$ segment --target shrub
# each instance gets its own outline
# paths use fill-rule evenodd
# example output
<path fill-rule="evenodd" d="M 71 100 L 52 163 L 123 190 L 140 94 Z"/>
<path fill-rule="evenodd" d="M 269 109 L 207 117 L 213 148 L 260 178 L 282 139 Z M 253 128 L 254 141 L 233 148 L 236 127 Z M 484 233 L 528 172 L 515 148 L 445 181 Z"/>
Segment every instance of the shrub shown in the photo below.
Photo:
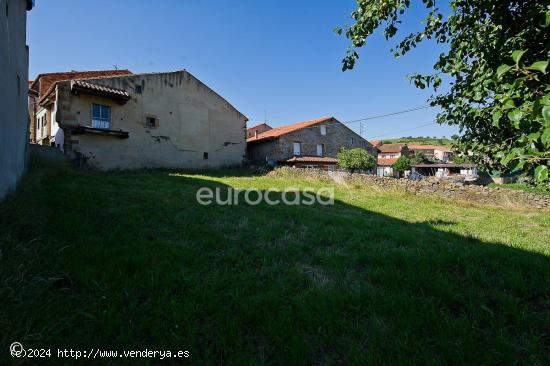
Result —
<path fill-rule="evenodd" d="M 412 165 L 425 163 L 429 163 L 430 161 L 426 156 L 425 154 L 419 151 L 416 151 L 410 158 L 410 164 Z"/>
<path fill-rule="evenodd" d="M 411 168 L 411 161 L 409 158 L 405 156 L 402 156 L 397 159 L 397 160 L 393 165 L 393 169 L 399 172 L 402 172 Z"/>
<path fill-rule="evenodd" d="M 358 148 L 352 149 L 343 149 L 337 154 L 338 163 L 341 168 L 348 169 L 352 173 L 356 170 L 367 170 L 372 169 L 376 166 L 376 162 L 375 158 L 364 149 Z"/>

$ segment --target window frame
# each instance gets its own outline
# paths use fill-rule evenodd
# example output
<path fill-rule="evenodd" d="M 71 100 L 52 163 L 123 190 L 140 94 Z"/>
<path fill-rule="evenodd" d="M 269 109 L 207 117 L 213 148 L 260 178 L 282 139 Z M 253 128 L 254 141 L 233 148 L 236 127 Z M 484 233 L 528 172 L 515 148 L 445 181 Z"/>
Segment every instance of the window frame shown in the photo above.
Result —
<path fill-rule="evenodd" d="M 145 128 L 150 129 L 154 129 L 158 128 L 159 124 L 159 121 L 157 117 L 152 115 L 146 115 L 145 122 Z M 154 122 L 153 126 L 149 125 L 148 122 L 149 119 L 152 119 Z"/>
<path fill-rule="evenodd" d="M 111 129 L 112 114 L 112 110 L 111 106 L 97 103 L 91 103 L 91 127 L 93 128 L 104 129 Z M 98 106 L 99 108 L 99 118 L 94 118 L 94 106 Z M 103 118 L 102 111 L 104 107 L 108 112 L 108 116 L 107 118 Z M 99 122 L 96 126 L 95 122 Z M 107 127 L 104 127 L 106 122 Z"/>
<path fill-rule="evenodd" d="M 316 149 L 316 153 L 318 157 L 323 157 L 324 155 L 324 144 L 317 144 Z"/>
<path fill-rule="evenodd" d="M 301 156 L 301 142 L 293 142 L 293 155 L 296 156 Z M 298 147 L 298 149 L 295 148 Z"/>
<path fill-rule="evenodd" d="M 320 128 L 320 132 L 322 136 L 326 136 L 327 134 L 327 132 L 326 125 L 321 125 Z"/>

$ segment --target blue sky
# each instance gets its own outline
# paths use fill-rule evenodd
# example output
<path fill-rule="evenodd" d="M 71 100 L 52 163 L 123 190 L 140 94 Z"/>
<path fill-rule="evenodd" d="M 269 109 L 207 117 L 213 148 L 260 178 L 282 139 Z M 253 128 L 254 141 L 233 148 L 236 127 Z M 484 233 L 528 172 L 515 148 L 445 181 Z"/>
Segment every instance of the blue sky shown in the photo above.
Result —
<path fill-rule="evenodd" d="M 434 44 L 427 44 L 396 61 L 388 51 L 396 42 L 387 42 L 378 34 L 360 51 L 361 59 L 353 71 L 341 72 L 341 60 L 347 48 L 347 41 L 333 33 L 333 27 L 349 23 L 355 0 L 264 0 L 214 1 L 191 0 L 93 0 L 36 0 L 36 7 L 28 14 L 28 43 L 30 47 L 30 78 L 35 77 L 38 73 L 58 71 L 127 68 L 133 72 L 168 71 L 186 69 L 219 93 L 250 119 L 249 125 L 263 121 L 267 114 L 267 123 L 276 126 L 331 115 L 344 122 L 424 105 L 431 91 L 419 91 L 405 77 L 414 72 L 428 72 L 440 51 Z M 458 131 L 454 127 L 434 125 L 418 128 L 433 121 L 436 110 L 429 109 L 363 123 L 363 136 L 367 138 L 385 138 L 405 136 L 449 136 Z M 404 34 L 419 28 L 421 12 L 418 8 L 411 11 L 403 26 Z M 349 125 L 359 132 L 359 123 Z"/>

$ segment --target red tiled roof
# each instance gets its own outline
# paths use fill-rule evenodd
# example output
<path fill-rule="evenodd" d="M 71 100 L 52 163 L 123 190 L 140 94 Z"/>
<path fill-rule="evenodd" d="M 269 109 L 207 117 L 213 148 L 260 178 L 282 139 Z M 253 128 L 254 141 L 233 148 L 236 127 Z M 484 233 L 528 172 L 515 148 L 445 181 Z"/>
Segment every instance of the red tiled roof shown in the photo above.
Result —
<path fill-rule="evenodd" d="M 451 152 L 453 150 L 446 146 L 436 145 L 409 145 L 411 144 L 407 145 L 410 150 L 438 150 L 447 152 Z"/>
<path fill-rule="evenodd" d="M 382 166 L 391 166 L 396 162 L 398 158 L 378 158 L 377 161 L 377 165 Z"/>
<path fill-rule="evenodd" d="M 329 157 L 325 157 L 305 156 L 295 157 L 297 156 L 291 158 L 283 161 L 288 163 L 299 162 L 303 162 L 322 163 L 337 163 L 338 161 L 337 159 Z"/>
<path fill-rule="evenodd" d="M 255 137 L 247 138 L 247 142 L 257 141 L 269 138 L 275 138 L 298 130 L 304 128 L 309 127 L 329 121 L 334 117 L 323 117 L 321 118 L 306 121 L 284 126 L 274 128 L 270 130 L 260 133 Z"/>
<path fill-rule="evenodd" d="M 96 84 L 81 80 L 72 80 L 71 83 L 71 90 L 87 90 L 93 92 L 105 93 L 101 95 L 108 95 L 116 97 L 125 101 L 130 100 L 130 94 L 124 90 L 114 88 Z"/>
<path fill-rule="evenodd" d="M 398 153 L 402 151 L 402 149 L 407 145 L 405 144 L 383 144 L 379 146 L 377 146 L 377 147 L 380 152 L 385 153 Z"/>
<path fill-rule="evenodd" d="M 128 70 L 98 70 L 94 71 L 81 71 L 59 72 L 39 74 L 30 86 L 30 88 L 38 91 L 41 98 L 47 94 L 53 89 L 53 86 L 56 82 L 60 81 L 76 79 L 84 79 L 97 77 L 110 76 L 130 75 L 133 73 Z M 36 85 L 39 80 L 40 83 L 38 87 Z"/>
<path fill-rule="evenodd" d="M 250 130 L 264 125 L 270 128 L 272 127 L 270 126 L 266 123 L 265 122 L 263 123 L 259 123 L 250 127 L 247 128 L 247 130 Z"/>
<path fill-rule="evenodd" d="M 369 143 L 370 143 L 374 146 L 376 147 L 382 144 L 382 141 L 380 140 L 370 140 Z"/>

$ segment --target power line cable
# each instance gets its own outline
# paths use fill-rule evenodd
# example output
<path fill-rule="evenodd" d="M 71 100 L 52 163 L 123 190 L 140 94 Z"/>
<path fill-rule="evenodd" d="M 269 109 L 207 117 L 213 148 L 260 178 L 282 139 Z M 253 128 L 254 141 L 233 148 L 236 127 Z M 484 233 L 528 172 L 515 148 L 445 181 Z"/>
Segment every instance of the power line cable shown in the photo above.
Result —
<path fill-rule="evenodd" d="M 366 139 L 374 139 L 387 136 L 392 134 L 410 131 L 419 129 L 425 127 L 433 125 L 438 124 L 436 121 L 432 121 L 432 122 L 424 124 L 407 129 L 395 131 L 394 132 L 380 135 L 369 137 Z"/>
<path fill-rule="evenodd" d="M 412 112 L 429 108 L 433 106 L 427 105 L 420 106 L 411 108 L 399 111 L 378 115 L 371 116 L 353 120 L 345 121 L 339 121 L 335 123 L 330 123 L 322 124 L 325 126 L 344 124 L 345 125 L 354 123 L 367 121 L 371 120 L 384 118 L 388 117 Z M 300 129 L 313 128 L 320 128 L 321 125 L 316 125 L 312 126 L 303 127 Z M 273 129 L 284 127 L 287 127 L 288 125 L 273 127 Z"/>
<path fill-rule="evenodd" d="M 342 122 L 340 123 L 347 124 L 348 124 L 370 120 L 383 118 L 396 115 L 412 112 L 429 108 L 432 106 L 426 105 L 423 106 L 421 106 L 408 109 L 400 111 L 388 113 L 387 114 L 377 115 L 360 119 L 353 120 Z"/>

